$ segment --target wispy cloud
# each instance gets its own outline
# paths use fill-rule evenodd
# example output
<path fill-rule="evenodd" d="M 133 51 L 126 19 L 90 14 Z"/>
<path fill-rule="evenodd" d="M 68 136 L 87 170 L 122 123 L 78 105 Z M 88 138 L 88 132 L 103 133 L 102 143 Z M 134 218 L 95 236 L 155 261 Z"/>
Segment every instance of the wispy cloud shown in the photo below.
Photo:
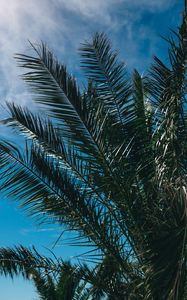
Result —
<path fill-rule="evenodd" d="M 20 234 L 25 236 L 26 235 L 41 233 L 55 232 L 60 231 L 60 229 L 56 227 L 57 228 L 53 228 L 49 227 L 47 228 L 23 228 L 20 230 Z"/>
<path fill-rule="evenodd" d="M 133 10 L 139 8 L 138 14 L 139 13 L 144 10 L 164 10 L 170 7 L 176 3 L 176 0 L 167 0 L 169 1 L 163 0 L 109 0 L 105 1 L 97 0 L 93 1 L 85 0 L 68 0 L 70 1 L 62 0 L 53 0 L 55 4 L 57 1 L 59 5 L 63 5 L 66 8 L 74 12 L 80 16 L 83 16 L 96 22 L 108 24 L 112 22 L 112 17 L 117 11 L 122 9 L 126 15 L 127 10 Z"/>
<path fill-rule="evenodd" d="M 176 4 L 177 0 L 109 0 L 105 1 L 97 0 L 34 0 L 30 1 L 14 0 L 0 0 L 1 9 L 0 12 L 0 52 L 1 56 L 0 65 L 0 80 L 1 84 L 0 93 L 1 99 L 12 100 L 23 104 L 31 101 L 25 88 L 18 76 L 20 72 L 16 66 L 13 56 L 15 52 L 28 52 L 28 44 L 27 40 L 36 41 L 45 40 L 58 56 L 63 57 L 63 61 L 67 62 L 71 69 L 76 73 L 78 69 L 78 60 L 75 54 L 80 42 L 88 38 L 95 30 L 106 31 L 114 40 L 114 44 L 122 47 L 122 51 L 126 51 L 126 55 L 131 66 L 138 61 L 134 57 L 140 57 L 140 47 L 141 41 L 149 35 L 150 41 L 152 37 L 152 45 L 154 45 L 154 31 L 148 26 L 142 24 L 141 16 L 147 11 L 154 13 L 166 10 Z M 134 32 L 136 31 L 136 39 Z M 125 45 L 121 42 L 124 41 Z"/>
<path fill-rule="evenodd" d="M 1 63 L 0 61 L 1 77 L 0 75 L 2 89 L 1 92 L 1 98 L 3 95 L 6 99 L 12 97 L 19 102 L 23 102 L 27 95 L 23 86 L 17 78 L 19 72 L 14 61 L 13 56 L 15 52 L 23 52 L 27 50 L 28 44 L 27 39 L 35 41 L 42 39 L 46 39 L 50 42 L 53 38 L 55 33 L 57 33 L 58 22 L 56 21 L 55 14 L 55 10 L 49 1 L 40 0 L 39 2 L 34 0 L 30 1 L 10 0 L 6 1 L 2 0 L 0 2 L 1 7 L 0 14 L 0 43 Z"/>

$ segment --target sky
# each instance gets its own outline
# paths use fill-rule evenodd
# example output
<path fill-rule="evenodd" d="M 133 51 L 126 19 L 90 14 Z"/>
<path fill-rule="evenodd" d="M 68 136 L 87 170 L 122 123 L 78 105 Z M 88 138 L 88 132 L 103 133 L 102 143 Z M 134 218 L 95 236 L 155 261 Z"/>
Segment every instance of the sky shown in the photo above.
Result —
<path fill-rule="evenodd" d="M 5 101 L 13 101 L 19 104 L 35 108 L 32 98 L 19 76 L 23 71 L 16 66 L 14 58 L 14 53 L 22 53 L 31 54 L 28 40 L 34 43 L 42 41 L 47 43 L 49 47 L 62 62 L 66 64 L 70 72 L 76 76 L 81 86 L 83 79 L 80 69 L 78 50 L 80 43 L 90 39 L 95 31 L 105 32 L 112 42 L 114 49 L 119 50 L 119 58 L 126 63 L 129 73 L 136 67 L 142 74 L 150 66 L 154 53 L 167 62 L 167 44 L 160 36 L 168 36 L 169 28 L 176 29 L 180 22 L 183 5 L 183 0 L 83 0 L 0 0 L 0 104 L 4 106 Z M 51 248 L 61 231 L 52 225 L 38 228 L 18 207 L 18 205 L 0 194 L 0 246 L 12 246 L 18 244 L 28 245 L 35 244 L 42 253 L 48 253 L 46 248 Z M 37 300 L 32 283 L 24 281 L 20 278 L 13 281 L 7 278 L 0 277 L 0 283 L 1 299 L 6 300 Z M 60 245 L 53 250 L 58 255 L 67 258 L 77 254 L 79 250 Z M 7 130 L 0 126 L 0 138 L 7 138 Z M 4 110 L 0 107 L 0 118 L 4 117 Z"/>

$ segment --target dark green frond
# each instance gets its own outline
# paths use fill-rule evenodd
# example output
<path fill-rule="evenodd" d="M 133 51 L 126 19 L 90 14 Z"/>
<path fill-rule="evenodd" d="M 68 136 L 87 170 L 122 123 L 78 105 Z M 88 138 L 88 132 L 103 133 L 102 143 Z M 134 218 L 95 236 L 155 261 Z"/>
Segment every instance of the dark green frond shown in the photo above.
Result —
<path fill-rule="evenodd" d="M 83 44 L 80 50 L 82 59 L 81 61 L 82 67 L 86 74 L 89 79 L 93 80 L 96 84 L 96 89 L 101 101 L 103 101 L 107 111 L 113 116 L 116 123 L 123 125 L 125 124 L 126 118 L 125 114 L 128 108 L 128 104 L 127 100 L 130 92 L 130 87 L 128 82 L 126 78 L 126 74 L 124 64 L 117 62 L 117 52 L 112 52 L 110 42 L 103 32 L 102 34 L 96 33 L 93 38 L 92 42 L 87 42 Z"/>
<path fill-rule="evenodd" d="M 50 271 L 58 273 L 60 266 L 56 261 L 56 263 L 51 260 L 51 259 L 40 255 L 34 247 L 30 249 L 26 248 L 22 246 L 16 246 L 18 247 L 10 248 L 0 248 L 0 273 L 5 275 L 6 276 L 14 277 L 20 274 L 27 279 L 31 279 L 34 278 L 35 273 L 34 273 L 37 269 L 37 272 L 44 272 L 42 271 L 50 272 Z"/>

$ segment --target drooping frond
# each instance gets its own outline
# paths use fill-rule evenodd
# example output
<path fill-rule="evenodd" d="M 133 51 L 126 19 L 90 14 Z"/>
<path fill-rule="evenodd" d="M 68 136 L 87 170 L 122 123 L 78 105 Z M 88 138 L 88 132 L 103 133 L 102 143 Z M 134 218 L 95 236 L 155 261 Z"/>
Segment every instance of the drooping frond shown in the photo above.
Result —
<path fill-rule="evenodd" d="M 40 255 L 34 247 L 30 249 L 27 248 L 22 246 L 16 246 L 18 247 L 10 248 L 0 248 L 0 273 L 6 276 L 14 277 L 21 274 L 24 278 L 29 279 L 34 279 L 36 271 L 38 274 L 54 272 L 54 274 L 58 274 L 59 270 L 60 270 L 60 266 L 59 262 L 55 262 L 51 259 Z"/>
<path fill-rule="evenodd" d="M 43 105 L 47 104 L 50 108 L 53 114 L 62 123 L 58 123 L 63 136 L 70 144 L 75 146 L 83 155 L 81 159 L 89 162 L 91 166 L 94 180 L 99 179 L 95 184 L 101 183 L 103 185 L 102 179 L 104 178 L 108 180 L 105 190 L 107 190 L 107 186 L 112 182 L 116 182 L 116 186 L 120 189 L 118 182 L 115 178 L 117 176 L 113 171 L 109 163 L 109 158 L 112 154 L 110 146 L 107 142 L 112 132 L 112 126 L 106 111 L 104 116 L 103 105 L 101 100 L 98 96 L 99 101 L 95 101 L 90 104 L 89 98 L 93 96 L 93 93 L 87 92 L 82 96 L 77 96 L 78 92 L 73 98 L 68 93 L 67 85 L 71 86 L 72 77 L 67 72 L 63 65 L 59 64 L 58 62 L 47 48 L 43 44 L 38 48 L 34 48 L 37 55 L 36 57 L 32 57 L 24 55 L 16 55 L 22 67 L 32 69 L 22 77 L 31 85 L 32 89 L 36 95 L 36 101 L 42 102 Z M 56 104 L 58 107 L 58 114 L 56 115 L 53 110 L 54 106 L 56 112 Z M 78 100 L 80 105 L 75 104 L 74 102 L 74 97 L 76 98 L 76 104 Z M 116 152 L 119 152 L 118 147 L 116 147 Z M 111 132 L 107 133 L 110 127 Z"/>
<path fill-rule="evenodd" d="M 51 116 L 56 118 L 60 122 L 61 130 L 63 130 L 63 135 L 68 137 L 67 138 L 74 137 L 73 141 L 77 144 L 85 144 L 90 147 L 94 147 L 95 146 L 89 131 L 84 122 L 84 120 L 87 109 L 78 89 L 75 79 L 67 72 L 66 67 L 59 63 L 52 53 L 43 43 L 41 46 L 36 47 L 32 45 L 32 46 L 37 56 L 17 55 L 16 56 L 20 66 L 29 70 L 29 72 L 24 74 L 23 78 L 31 87 L 34 94 L 36 95 L 35 100 L 40 103 L 47 106 L 50 112 Z"/>
<path fill-rule="evenodd" d="M 52 155 L 55 160 L 61 160 L 61 171 L 65 170 L 65 174 L 68 170 L 68 172 L 72 177 L 76 177 L 77 182 L 82 185 L 82 189 L 88 189 L 90 194 L 92 194 L 92 196 L 97 198 L 97 202 L 106 207 L 108 212 L 113 215 L 115 222 L 117 222 L 125 236 L 129 234 L 128 233 L 124 226 L 125 226 L 120 215 L 116 213 L 115 206 L 112 207 L 112 202 L 109 203 L 109 199 L 106 198 L 97 188 L 97 182 L 108 194 L 110 191 L 110 185 L 113 181 L 113 177 L 111 178 L 106 178 L 105 174 L 102 173 L 89 167 L 89 163 L 85 162 L 86 158 L 84 157 L 80 158 L 80 154 L 73 150 L 73 147 L 64 143 L 63 139 L 60 135 L 58 128 L 56 128 L 48 120 L 47 122 L 38 116 L 34 116 L 32 113 L 13 104 L 14 105 L 9 104 L 9 108 L 11 113 L 11 118 L 5 120 L 6 124 L 13 126 L 18 129 L 25 134 L 35 142 L 40 145 L 47 155 Z M 122 154 L 125 158 L 126 153 L 120 144 L 121 151 L 116 151 L 116 156 L 113 160 L 114 168 L 118 158 L 122 161 Z M 111 166 L 108 165 L 109 169 L 108 172 L 112 170 Z M 40 169 L 44 162 L 43 163 L 41 159 Z M 128 152 L 128 146 L 124 146 L 126 147 L 126 152 Z M 106 180 L 102 182 L 102 177 Z M 120 169 L 123 170 L 123 164 Z M 115 184 L 118 185 L 117 179 Z M 116 190 L 113 192 L 116 193 Z"/>
<path fill-rule="evenodd" d="M 26 208 L 29 214 L 34 214 L 40 220 L 51 217 L 54 222 L 63 223 L 71 230 L 77 230 L 83 232 L 85 237 L 104 252 L 108 252 L 120 262 L 125 268 L 129 265 L 127 271 L 134 276 L 129 263 L 123 261 L 122 257 L 128 255 L 122 245 L 128 244 L 122 234 L 119 235 L 120 228 L 113 226 L 118 221 L 111 216 L 106 208 L 101 206 L 91 194 L 85 190 L 81 190 L 81 186 L 66 173 L 62 172 L 60 165 L 56 164 L 41 152 L 31 149 L 28 157 L 24 158 L 16 148 L 9 144 L 1 144 L 1 164 L 4 164 L 4 169 L 2 169 L 2 179 L 4 183 L 1 188 L 6 191 L 7 189 L 10 196 L 19 200 L 22 206 Z"/>

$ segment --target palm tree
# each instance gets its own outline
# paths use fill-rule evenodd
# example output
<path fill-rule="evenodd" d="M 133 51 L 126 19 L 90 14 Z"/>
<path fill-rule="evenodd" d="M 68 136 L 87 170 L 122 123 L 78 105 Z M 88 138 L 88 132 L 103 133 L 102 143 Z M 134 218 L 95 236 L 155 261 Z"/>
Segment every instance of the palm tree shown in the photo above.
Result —
<path fill-rule="evenodd" d="M 57 259 L 54 255 L 53 259 L 39 254 L 35 248 L 27 248 L 22 246 L 18 246 L 13 248 L 0 248 L 0 274 L 2 275 L 11 277 L 12 279 L 16 276 L 21 275 L 25 280 L 29 280 L 33 282 L 40 300 L 80 300 L 101 299 L 106 298 L 106 294 L 103 290 L 103 282 L 109 281 L 114 274 L 115 269 L 116 269 L 114 264 L 112 265 L 110 260 L 105 258 L 102 263 L 93 268 L 91 268 L 86 265 L 73 265 L 69 262 L 65 262 L 61 259 Z"/>
<path fill-rule="evenodd" d="M 33 56 L 16 54 L 20 66 L 29 70 L 23 76 L 35 96 L 35 101 L 45 108 L 46 116 L 37 115 L 27 109 L 8 102 L 10 117 L 3 122 L 25 135 L 26 145 L 24 151 L 8 141 L 1 141 L 0 146 L 1 187 L 10 197 L 15 199 L 33 216 L 40 222 L 54 222 L 67 229 L 77 233 L 76 242 L 92 246 L 91 258 L 95 263 L 96 273 L 85 266 L 88 281 L 97 289 L 92 299 L 100 299 L 104 297 L 108 299 L 184 299 L 186 287 L 187 205 L 186 163 L 187 151 L 186 61 L 187 51 L 186 37 L 187 29 L 187 17 L 185 9 L 181 26 L 167 41 L 169 45 L 167 66 L 157 56 L 146 76 L 142 76 L 135 70 L 130 80 L 123 63 L 118 63 L 116 51 L 112 51 L 110 42 L 104 34 L 96 33 L 91 42 L 84 43 L 80 50 L 82 67 L 89 82 L 83 90 L 78 88 L 76 81 L 43 43 L 39 46 L 31 45 L 34 51 Z"/>
<path fill-rule="evenodd" d="M 42 256 L 37 252 L 35 248 L 29 249 L 22 246 L 11 248 L 0 248 L 0 274 L 5 276 L 9 276 L 13 278 L 18 275 L 22 275 L 24 279 L 33 281 L 35 287 L 40 300 L 88 300 L 88 296 L 92 295 L 94 290 L 93 286 L 87 287 L 87 282 L 83 278 L 83 270 L 86 275 L 86 269 L 75 266 L 73 266 L 68 262 L 64 262 L 60 259 L 53 260 L 44 256 Z"/>

